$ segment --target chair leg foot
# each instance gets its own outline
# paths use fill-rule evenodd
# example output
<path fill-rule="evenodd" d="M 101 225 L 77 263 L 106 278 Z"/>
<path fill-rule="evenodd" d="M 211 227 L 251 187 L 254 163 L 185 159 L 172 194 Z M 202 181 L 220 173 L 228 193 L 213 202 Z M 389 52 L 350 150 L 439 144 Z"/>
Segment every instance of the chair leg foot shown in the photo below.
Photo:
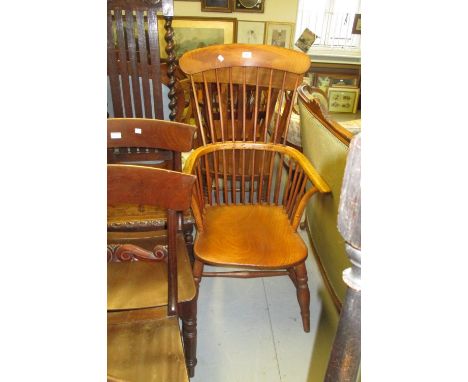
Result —
<path fill-rule="evenodd" d="M 196 298 L 191 301 L 183 303 L 183 307 L 181 316 L 182 320 L 182 331 L 184 346 L 184 350 L 187 370 L 190 378 L 194 377 L 195 371 L 195 367 L 197 363 L 196 353 L 197 341 L 197 302 Z"/>
<path fill-rule="evenodd" d="M 304 262 L 296 266 L 295 268 L 297 284 L 296 291 L 297 289 L 297 297 L 300 307 L 303 326 L 305 332 L 310 332 L 310 292 L 308 286 L 308 280 L 306 267 Z"/>

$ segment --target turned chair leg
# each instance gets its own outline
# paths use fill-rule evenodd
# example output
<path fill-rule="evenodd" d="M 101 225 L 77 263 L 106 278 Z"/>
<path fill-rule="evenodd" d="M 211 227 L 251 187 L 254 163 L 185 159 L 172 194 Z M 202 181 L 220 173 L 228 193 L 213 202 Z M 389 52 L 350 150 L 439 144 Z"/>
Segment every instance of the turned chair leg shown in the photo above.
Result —
<path fill-rule="evenodd" d="M 195 369 L 197 362 L 196 354 L 197 340 L 197 299 L 196 297 L 191 301 L 185 302 L 181 304 L 182 334 L 183 334 L 184 350 L 185 357 L 187 370 L 190 378 L 194 377 Z"/>
<path fill-rule="evenodd" d="M 296 266 L 295 269 L 297 284 L 296 288 L 297 292 L 297 297 L 300 307 L 303 326 L 305 332 L 310 332 L 310 294 L 308 286 L 308 280 L 306 267 L 304 262 Z"/>

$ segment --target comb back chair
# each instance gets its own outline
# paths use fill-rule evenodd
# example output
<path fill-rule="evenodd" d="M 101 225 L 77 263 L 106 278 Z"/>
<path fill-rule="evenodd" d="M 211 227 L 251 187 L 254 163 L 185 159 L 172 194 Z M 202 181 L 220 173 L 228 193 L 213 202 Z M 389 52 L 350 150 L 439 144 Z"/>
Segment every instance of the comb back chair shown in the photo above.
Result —
<path fill-rule="evenodd" d="M 198 289 L 202 277 L 215 276 L 244 278 L 289 275 L 296 288 L 302 317 L 303 327 L 307 333 L 310 329 L 310 315 L 309 308 L 310 300 L 305 263 L 307 256 L 307 247 L 296 231 L 303 211 L 309 198 L 316 193 L 329 193 L 328 186 L 303 155 L 293 148 L 281 144 L 245 142 L 226 142 L 201 146 L 192 153 L 185 165 L 184 171 L 198 176 L 192 197 L 192 210 L 196 221 L 197 231 L 194 248 L 195 259 L 193 272 L 195 281 Z M 216 272 L 203 272 L 204 264 L 226 267 L 238 267 L 247 269 L 240 271 Z M 236 158 L 249 158 L 241 161 L 242 165 L 239 173 L 228 173 L 226 168 L 237 168 L 226 161 L 236 161 Z M 252 170 L 248 176 L 245 169 L 258 167 L 260 176 L 254 178 Z M 283 164 L 286 158 L 290 168 L 285 172 Z M 219 173 L 219 164 L 224 161 L 223 171 Z M 227 187 L 229 178 L 236 187 Z"/>
<path fill-rule="evenodd" d="M 285 143 L 290 118 L 294 104 L 297 89 L 310 65 L 310 58 L 302 52 L 273 46 L 246 44 L 228 44 L 211 46 L 186 52 L 179 60 L 180 69 L 190 78 L 192 103 L 198 128 L 197 145 L 205 145 L 211 143 L 231 141 L 243 141 Z"/>
<path fill-rule="evenodd" d="M 163 261 L 151 252 L 127 242 L 119 243 L 112 248 L 117 260 L 113 262 L 108 252 L 107 283 L 108 339 L 108 374 L 114 378 L 130 381 L 188 381 L 186 366 L 193 377 L 196 360 L 196 290 L 191 272 L 191 267 L 183 238 L 177 231 L 178 224 L 177 212 L 189 209 L 192 190 L 195 180 L 194 176 L 157 168 L 127 165 L 108 165 L 108 205 L 123 203 L 131 203 L 157 206 L 167 211 L 167 257 Z M 182 318 L 184 348 L 180 340 L 179 316 Z"/>

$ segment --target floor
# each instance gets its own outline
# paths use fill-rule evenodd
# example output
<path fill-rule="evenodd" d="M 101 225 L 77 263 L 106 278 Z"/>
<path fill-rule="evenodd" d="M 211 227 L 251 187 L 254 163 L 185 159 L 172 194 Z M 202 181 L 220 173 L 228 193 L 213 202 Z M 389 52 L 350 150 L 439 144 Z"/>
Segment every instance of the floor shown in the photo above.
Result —
<path fill-rule="evenodd" d="M 306 381 L 321 305 L 317 292 L 321 284 L 320 275 L 312 258 L 311 251 L 309 246 L 309 257 L 306 264 L 308 269 L 309 287 L 311 294 L 311 333 L 305 333 L 302 328 L 302 323 L 294 286 L 287 276 L 281 277 L 250 279 L 204 278 L 201 282 L 198 307 L 198 364 L 192 382 L 291 382 Z M 308 245 L 307 232 L 299 230 L 304 240 Z"/>

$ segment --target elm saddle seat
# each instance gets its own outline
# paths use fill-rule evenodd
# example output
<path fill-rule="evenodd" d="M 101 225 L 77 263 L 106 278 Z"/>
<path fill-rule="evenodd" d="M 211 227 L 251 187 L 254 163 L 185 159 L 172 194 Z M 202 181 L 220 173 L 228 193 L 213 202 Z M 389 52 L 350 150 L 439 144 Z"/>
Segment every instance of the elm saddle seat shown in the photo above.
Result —
<path fill-rule="evenodd" d="M 195 261 L 193 271 L 194 278 L 198 289 L 202 277 L 215 276 L 244 278 L 288 275 L 296 288 L 297 297 L 301 312 L 303 327 L 307 333 L 310 329 L 310 295 L 307 283 L 307 274 L 305 263 L 307 256 L 307 247 L 296 232 L 306 203 L 315 193 L 328 193 L 328 187 L 303 155 L 298 151 L 285 145 L 268 143 L 238 142 L 226 142 L 202 146 L 194 151 L 185 164 L 184 172 L 197 175 L 197 179 L 192 197 L 192 210 L 196 221 L 197 233 L 194 248 Z M 240 174 L 228 174 L 227 170 L 217 171 L 219 163 L 224 162 L 223 169 L 234 168 L 226 161 L 249 157 L 249 162 L 241 160 Z M 225 267 L 246 268 L 241 271 L 215 272 L 203 272 L 204 264 Z M 258 177 L 252 173 L 246 175 L 245 167 L 258 168 Z M 283 159 L 288 158 L 289 170 L 283 173 Z M 229 186 L 236 183 L 236 187 Z"/>
<path fill-rule="evenodd" d="M 153 119 L 135 118 L 109 118 L 107 122 L 107 160 L 109 164 L 135 164 L 181 171 L 181 151 L 191 151 L 193 138 L 196 128 L 187 124 Z M 108 235 L 113 236 L 117 235 L 122 243 L 126 232 L 129 239 L 136 245 L 142 245 L 135 241 L 139 238 L 144 242 L 148 241 L 150 237 L 156 235 L 155 231 L 165 230 L 167 225 L 166 216 L 166 211 L 158 206 L 132 203 L 120 203 L 107 206 L 107 225 Z M 181 223 L 190 256 L 192 256 L 193 237 L 192 235 L 194 220 L 189 209 L 182 212 Z M 154 244 L 144 248 L 152 249 L 156 243 Z"/>
<path fill-rule="evenodd" d="M 141 232 L 132 241 L 127 232 L 108 236 L 107 261 L 108 357 L 108 374 L 113 378 L 129 381 L 187 381 L 187 369 L 189 375 L 193 377 L 196 361 L 196 290 L 191 270 L 191 265 L 183 236 L 179 230 L 178 212 L 185 210 L 189 207 L 195 176 L 153 167 L 125 165 L 108 165 L 108 205 L 118 204 L 123 202 L 159 206 L 167 211 L 167 232 L 159 231 L 149 235 L 141 242 Z M 180 337 L 179 316 L 182 322 L 183 346 Z M 154 246 L 153 251 L 142 248 Z M 133 242 L 144 245 L 137 247 Z"/>

